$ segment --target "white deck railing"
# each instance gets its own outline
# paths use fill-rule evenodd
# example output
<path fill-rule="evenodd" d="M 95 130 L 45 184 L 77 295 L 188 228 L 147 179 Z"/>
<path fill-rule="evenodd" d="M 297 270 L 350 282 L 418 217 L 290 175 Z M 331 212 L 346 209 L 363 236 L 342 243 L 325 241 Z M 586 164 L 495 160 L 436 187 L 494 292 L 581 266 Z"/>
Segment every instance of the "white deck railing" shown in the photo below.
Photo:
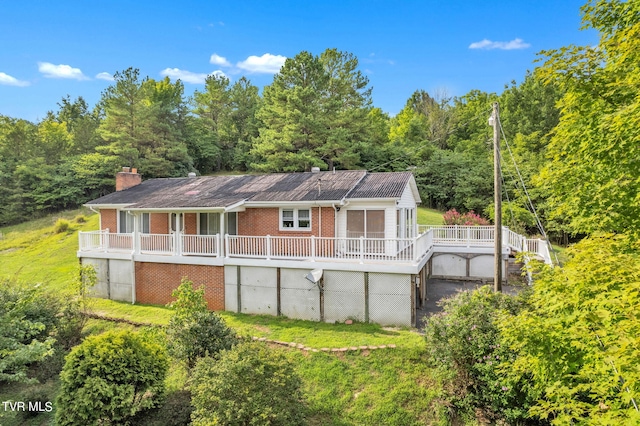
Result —
<path fill-rule="evenodd" d="M 91 251 L 114 252 L 131 252 L 133 249 L 133 233 L 119 233 L 121 234 L 109 233 L 106 231 L 92 231 L 90 232 L 80 232 L 79 237 L 80 251 Z"/>
<path fill-rule="evenodd" d="M 174 234 L 139 234 L 140 243 L 139 248 L 139 252 L 145 254 L 173 254 L 175 249 L 174 240 Z"/>
<path fill-rule="evenodd" d="M 219 236 L 217 235 L 181 235 L 182 243 L 181 247 L 182 251 L 182 254 L 187 255 L 216 256 L 218 256 Z"/>
<path fill-rule="evenodd" d="M 444 226 L 440 227 L 419 227 L 420 235 L 414 238 L 341 238 L 327 237 L 247 236 L 225 235 L 223 253 L 219 235 L 193 235 L 165 234 L 138 234 L 134 240 L 134 234 L 117 234 L 104 231 L 79 232 L 80 251 L 127 252 L 154 255 L 222 256 L 241 258 L 280 259 L 323 261 L 338 260 L 349 260 L 361 262 L 417 262 L 426 255 L 435 246 L 482 247 L 494 246 L 494 227 L 482 226 Z M 551 263 L 548 247 L 544 240 L 536 239 L 529 239 L 503 227 L 503 246 L 518 251 L 523 251 L 532 253 L 547 263 Z"/>

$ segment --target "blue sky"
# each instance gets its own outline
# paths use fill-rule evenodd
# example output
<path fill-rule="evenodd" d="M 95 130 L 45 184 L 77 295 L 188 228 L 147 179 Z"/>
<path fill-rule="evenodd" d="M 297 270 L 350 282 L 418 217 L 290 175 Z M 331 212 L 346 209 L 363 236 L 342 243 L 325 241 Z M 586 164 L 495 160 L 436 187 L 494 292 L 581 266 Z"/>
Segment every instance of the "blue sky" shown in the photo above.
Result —
<path fill-rule="evenodd" d="M 460 97 L 473 89 L 499 93 L 511 80 L 521 81 L 527 70 L 533 69 L 537 51 L 573 44 L 595 44 L 598 36 L 592 31 L 581 31 L 580 7 L 587 0 L 519 0 L 486 2 L 465 0 L 385 1 L 244 1 L 230 2 L 208 1 L 131 1 L 113 0 L 106 2 L 76 1 L 5 1 L 0 4 L 0 114 L 36 121 L 43 118 L 48 110 L 56 110 L 60 98 L 83 96 L 92 106 L 99 100 L 101 92 L 112 83 L 108 79 L 114 72 L 131 67 L 139 68 L 143 76 L 160 79 L 167 75 L 173 78 L 182 77 L 187 96 L 200 87 L 207 73 L 222 72 L 234 81 L 244 75 L 260 88 L 270 83 L 281 62 L 305 49 L 317 55 L 327 48 L 335 48 L 355 54 L 373 89 L 373 104 L 394 116 L 403 107 L 408 97 L 417 89 Z"/>

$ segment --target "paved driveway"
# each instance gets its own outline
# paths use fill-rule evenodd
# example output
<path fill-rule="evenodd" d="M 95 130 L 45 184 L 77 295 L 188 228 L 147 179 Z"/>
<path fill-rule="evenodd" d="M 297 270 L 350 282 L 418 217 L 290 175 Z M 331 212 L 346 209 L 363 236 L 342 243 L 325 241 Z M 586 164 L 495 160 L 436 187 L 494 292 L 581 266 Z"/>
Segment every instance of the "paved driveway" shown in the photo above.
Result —
<path fill-rule="evenodd" d="M 482 282 L 464 281 L 456 281 L 433 279 L 427 281 L 427 300 L 421 309 L 417 309 L 416 314 L 418 330 L 424 329 L 424 319 L 425 317 L 441 311 L 442 309 L 438 306 L 437 302 L 443 298 L 451 296 L 461 291 L 470 291 L 482 286 Z M 514 294 L 518 292 L 521 287 L 509 286 L 503 286 L 503 292 L 509 294 Z M 485 285 L 493 285 L 492 281 L 491 283 Z"/>

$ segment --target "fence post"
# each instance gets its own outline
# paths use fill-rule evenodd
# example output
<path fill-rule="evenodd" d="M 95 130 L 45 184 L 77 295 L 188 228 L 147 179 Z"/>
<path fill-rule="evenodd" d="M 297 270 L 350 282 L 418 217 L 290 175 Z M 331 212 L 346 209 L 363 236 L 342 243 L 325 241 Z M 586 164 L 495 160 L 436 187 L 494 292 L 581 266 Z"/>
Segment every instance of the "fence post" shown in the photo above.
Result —
<path fill-rule="evenodd" d="M 471 236 L 471 229 L 472 228 L 468 227 L 466 229 L 466 236 L 467 248 L 471 247 L 470 246 Z"/>
<path fill-rule="evenodd" d="M 107 252 L 108 252 L 110 243 L 110 237 L 109 239 L 110 232 L 109 228 L 107 228 L 105 233 L 104 234 L 104 241 L 105 239 L 104 247 L 104 251 Z"/>
<path fill-rule="evenodd" d="M 267 235 L 265 240 L 266 242 L 266 259 L 269 260 L 270 260 L 271 254 L 271 236 L 269 235 Z"/>

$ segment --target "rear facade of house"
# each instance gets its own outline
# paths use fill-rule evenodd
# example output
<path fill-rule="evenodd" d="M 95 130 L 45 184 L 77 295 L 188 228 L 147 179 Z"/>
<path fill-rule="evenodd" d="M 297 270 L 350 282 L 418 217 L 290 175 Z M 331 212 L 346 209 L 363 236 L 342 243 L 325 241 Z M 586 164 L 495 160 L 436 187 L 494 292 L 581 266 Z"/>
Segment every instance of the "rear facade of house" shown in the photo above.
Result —
<path fill-rule="evenodd" d="M 171 301 L 171 293 L 185 276 L 204 289 L 210 309 L 289 316 L 293 318 L 332 322 L 350 319 L 396 325 L 415 324 L 415 306 L 424 290 L 430 234 L 419 229 L 416 220 L 419 195 L 411 172 L 369 173 L 365 171 L 347 171 L 152 179 L 142 182 L 140 174 L 125 168 L 116 177 L 116 192 L 89 202 L 87 206 L 100 213 L 100 230 L 81 234 L 78 254 L 82 263 L 94 265 L 98 273 L 97 296 L 139 303 L 165 304 Z"/>

